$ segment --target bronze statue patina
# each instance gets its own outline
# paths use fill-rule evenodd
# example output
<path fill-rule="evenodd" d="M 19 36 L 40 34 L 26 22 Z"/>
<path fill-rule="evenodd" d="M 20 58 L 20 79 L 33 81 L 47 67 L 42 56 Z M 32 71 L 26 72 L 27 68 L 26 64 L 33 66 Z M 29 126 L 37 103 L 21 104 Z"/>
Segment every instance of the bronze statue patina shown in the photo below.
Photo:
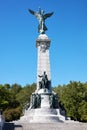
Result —
<path fill-rule="evenodd" d="M 40 7 L 38 12 L 32 11 L 34 10 L 29 9 L 29 12 L 35 16 L 37 16 L 35 17 L 39 20 L 38 31 L 40 34 L 45 34 L 45 32 L 47 29 L 46 25 L 45 24 L 45 20 L 52 15 L 53 15 L 53 12 L 45 14 L 43 13 L 45 13 L 44 10 L 43 11 Z"/>
<path fill-rule="evenodd" d="M 39 74 L 38 76 L 43 79 L 38 83 L 40 84 L 40 88 L 47 88 L 48 83 L 47 85 L 48 82 L 48 78 L 46 72 L 44 71 L 43 75 L 40 76 Z"/>

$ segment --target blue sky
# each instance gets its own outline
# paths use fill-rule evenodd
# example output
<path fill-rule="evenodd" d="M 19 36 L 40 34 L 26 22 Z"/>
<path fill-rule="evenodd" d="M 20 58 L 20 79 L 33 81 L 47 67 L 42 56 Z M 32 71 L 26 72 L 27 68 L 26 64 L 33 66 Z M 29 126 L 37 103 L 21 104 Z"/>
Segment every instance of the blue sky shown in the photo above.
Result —
<path fill-rule="evenodd" d="M 60 84 L 65 84 L 69 83 L 70 80 L 75 81 L 87 82 L 87 0 L 0 0 L 0 84 L 4 84 L 7 83 L 12 84 L 17 83 L 23 86 L 27 84 L 31 84 L 36 81 L 37 67 L 37 49 L 35 45 L 35 42 L 38 36 L 39 35 L 37 30 L 38 22 L 36 18 L 33 15 L 29 14 L 28 9 L 32 9 L 33 10 L 38 11 L 38 7 L 41 7 L 47 13 L 54 11 L 54 15 L 48 19 L 46 21 L 46 26 L 48 27 L 48 31 L 46 31 L 46 33 L 51 40 L 50 52 L 51 74 L 52 82 L 52 86 L 56 86 Z"/>

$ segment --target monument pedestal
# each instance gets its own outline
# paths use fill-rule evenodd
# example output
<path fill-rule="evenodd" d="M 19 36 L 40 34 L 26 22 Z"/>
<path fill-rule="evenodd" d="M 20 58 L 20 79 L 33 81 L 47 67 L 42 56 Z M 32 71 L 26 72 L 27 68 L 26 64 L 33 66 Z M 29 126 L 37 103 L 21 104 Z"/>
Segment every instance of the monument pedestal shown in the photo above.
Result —
<path fill-rule="evenodd" d="M 43 94 L 41 96 L 41 108 L 46 108 L 44 109 L 49 108 L 50 108 L 49 95 Z"/>
<path fill-rule="evenodd" d="M 64 122 L 65 120 L 65 113 L 63 109 L 59 106 L 58 98 L 56 93 L 52 92 L 51 83 L 50 65 L 49 50 L 50 45 L 50 41 L 47 35 L 45 34 L 40 34 L 37 40 L 36 41 L 36 46 L 38 50 L 37 73 L 37 88 L 35 92 L 31 95 L 30 106 L 26 111 L 25 109 L 25 113 L 23 117 L 22 116 L 20 121 L 32 123 L 45 123 L 60 122 Z M 61 114 L 62 113 L 64 114 Z"/>

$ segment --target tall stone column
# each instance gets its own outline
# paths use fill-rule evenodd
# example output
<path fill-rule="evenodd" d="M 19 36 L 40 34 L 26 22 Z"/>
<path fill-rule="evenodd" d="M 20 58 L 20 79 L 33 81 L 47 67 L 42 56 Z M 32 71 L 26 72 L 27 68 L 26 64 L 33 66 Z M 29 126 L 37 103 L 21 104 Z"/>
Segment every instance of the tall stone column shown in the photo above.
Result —
<path fill-rule="evenodd" d="M 39 87 L 39 83 L 41 80 L 41 79 L 38 75 L 43 75 L 44 72 L 46 72 L 48 79 L 50 82 L 51 84 L 51 80 L 50 67 L 50 61 L 49 52 L 50 42 L 51 42 L 47 35 L 45 34 L 40 34 L 36 41 L 36 46 L 38 50 L 38 57 L 37 61 L 38 59 L 37 63 L 37 90 L 41 89 Z M 51 85 L 50 83 L 49 91 L 51 92 Z"/>

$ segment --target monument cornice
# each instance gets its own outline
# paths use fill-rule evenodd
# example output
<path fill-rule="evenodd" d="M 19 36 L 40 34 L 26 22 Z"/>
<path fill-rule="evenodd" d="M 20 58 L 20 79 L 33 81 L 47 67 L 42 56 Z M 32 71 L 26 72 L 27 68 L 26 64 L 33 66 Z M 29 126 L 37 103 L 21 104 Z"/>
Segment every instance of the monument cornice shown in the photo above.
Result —
<path fill-rule="evenodd" d="M 36 41 L 36 47 L 40 46 L 41 45 L 47 45 L 45 46 L 50 47 L 50 44 L 51 40 L 49 39 L 44 39 L 38 38 Z"/>

